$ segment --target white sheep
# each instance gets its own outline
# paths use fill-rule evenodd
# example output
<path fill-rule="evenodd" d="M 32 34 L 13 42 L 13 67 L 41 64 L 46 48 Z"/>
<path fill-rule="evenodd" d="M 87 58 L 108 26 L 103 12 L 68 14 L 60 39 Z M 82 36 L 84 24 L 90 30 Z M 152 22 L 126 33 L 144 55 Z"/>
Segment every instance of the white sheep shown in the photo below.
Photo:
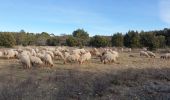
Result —
<path fill-rule="evenodd" d="M 90 51 L 92 55 L 97 56 L 101 55 L 99 54 L 101 53 L 97 50 L 99 49 L 94 48 L 94 49 Z"/>
<path fill-rule="evenodd" d="M 153 56 L 155 58 L 156 57 L 155 53 L 151 52 L 152 51 L 147 51 L 148 55 L 152 58 Z"/>
<path fill-rule="evenodd" d="M 32 54 L 28 51 L 24 50 L 25 51 L 21 52 L 21 54 L 26 55 L 32 56 L 30 55 Z"/>
<path fill-rule="evenodd" d="M 165 59 L 170 59 L 170 53 L 165 53 L 167 54 L 162 54 L 160 57 L 160 58 Z"/>
<path fill-rule="evenodd" d="M 140 51 L 140 56 L 149 57 L 148 53 L 144 51 Z"/>
<path fill-rule="evenodd" d="M 54 66 L 52 58 L 50 54 L 46 53 L 44 57 L 44 61 L 46 65 L 50 65 L 52 68 Z"/>
<path fill-rule="evenodd" d="M 36 56 L 36 52 L 33 48 L 31 51 L 31 55 L 34 56 Z"/>
<path fill-rule="evenodd" d="M 30 60 L 33 66 L 35 64 L 41 66 L 43 65 L 43 64 L 42 60 L 38 57 L 32 56 L 30 56 Z"/>
<path fill-rule="evenodd" d="M 84 54 L 80 57 L 79 62 L 79 64 L 81 64 L 85 62 L 85 61 L 89 61 L 91 58 L 91 54 L 92 53 L 88 52 Z"/>
<path fill-rule="evenodd" d="M 76 53 L 75 54 L 71 54 L 71 55 L 67 53 L 67 56 L 66 54 L 64 60 L 64 64 L 67 62 L 78 62 L 80 57 L 80 55 Z"/>
<path fill-rule="evenodd" d="M 0 57 L 3 57 L 4 55 L 4 54 L 1 50 L 0 52 Z"/>
<path fill-rule="evenodd" d="M 31 63 L 29 55 L 25 54 L 21 54 L 20 56 L 20 60 L 23 66 L 23 68 L 31 68 Z"/>
<path fill-rule="evenodd" d="M 15 53 L 13 49 L 9 49 L 11 50 L 7 50 L 7 55 L 5 56 L 9 59 L 10 58 L 15 58 L 16 57 Z"/>
<path fill-rule="evenodd" d="M 64 58 L 63 54 L 59 51 L 57 49 L 55 52 L 54 50 L 54 55 L 62 59 Z"/>
<path fill-rule="evenodd" d="M 37 54 L 39 51 L 39 49 L 37 48 L 35 50 Z"/>
<path fill-rule="evenodd" d="M 101 62 L 105 63 L 103 64 L 109 63 L 116 62 L 116 55 L 110 52 L 105 53 L 103 56 L 100 57 Z"/>
<path fill-rule="evenodd" d="M 115 55 L 116 59 L 119 57 L 119 53 L 116 51 L 110 50 L 111 53 Z"/>
<path fill-rule="evenodd" d="M 74 54 L 80 54 L 78 55 L 86 53 L 86 50 L 84 49 L 76 49 L 71 52 Z"/>
<path fill-rule="evenodd" d="M 51 51 L 46 51 L 46 53 L 50 54 L 51 57 L 54 58 L 54 53 Z"/>

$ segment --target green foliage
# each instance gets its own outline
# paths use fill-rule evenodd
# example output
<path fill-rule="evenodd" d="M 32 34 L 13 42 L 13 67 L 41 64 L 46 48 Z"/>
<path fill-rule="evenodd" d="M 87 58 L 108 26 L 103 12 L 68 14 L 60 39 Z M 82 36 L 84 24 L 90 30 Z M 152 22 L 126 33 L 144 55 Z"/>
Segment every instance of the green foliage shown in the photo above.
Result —
<path fill-rule="evenodd" d="M 140 38 L 138 32 L 133 31 L 129 31 L 124 37 L 124 45 L 127 47 L 136 48 L 140 46 L 140 40 L 139 42 Z"/>
<path fill-rule="evenodd" d="M 72 34 L 74 38 L 75 37 L 79 43 L 78 42 L 79 46 L 83 46 L 88 44 L 89 40 L 89 34 L 85 31 L 83 30 L 85 29 L 79 29 L 75 30 Z"/>
<path fill-rule="evenodd" d="M 112 38 L 111 43 L 112 41 L 112 46 L 121 47 L 123 46 L 124 37 L 123 37 L 122 33 L 117 33 L 113 35 Z"/>
<path fill-rule="evenodd" d="M 67 39 L 66 40 L 66 44 L 69 46 L 78 46 L 79 43 L 78 42 L 76 38 L 71 36 Z"/>
<path fill-rule="evenodd" d="M 75 37 L 83 39 L 88 39 L 89 38 L 89 34 L 85 31 L 83 30 L 85 29 L 79 29 L 75 30 L 72 34 L 73 34 L 73 37 Z"/>
<path fill-rule="evenodd" d="M 55 46 L 59 45 L 59 39 L 56 37 L 52 37 L 48 39 L 47 40 L 47 45 L 51 46 Z"/>
<path fill-rule="evenodd" d="M 42 46 L 47 44 L 46 43 L 46 42 L 48 38 L 49 40 L 50 36 L 47 32 L 43 32 L 40 34 L 36 34 L 36 44 L 41 46 L 42 44 Z"/>
<path fill-rule="evenodd" d="M 3 46 L 7 47 L 11 47 L 15 46 L 16 42 L 14 37 L 13 34 L 9 33 L 0 33 L 0 45 Z"/>
<path fill-rule="evenodd" d="M 104 47 L 109 46 L 109 40 L 104 37 L 96 35 L 96 37 L 95 35 L 92 39 L 91 37 L 90 44 L 91 46 L 98 47 Z"/>
<path fill-rule="evenodd" d="M 141 46 L 146 47 L 148 47 L 150 51 L 151 50 L 155 50 L 160 47 L 160 48 L 165 47 L 165 37 L 163 36 L 156 36 L 154 33 L 150 32 L 146 33 L 145 31 L 145 33 L 141 33 L 140 36 L 140 42 Z"/>

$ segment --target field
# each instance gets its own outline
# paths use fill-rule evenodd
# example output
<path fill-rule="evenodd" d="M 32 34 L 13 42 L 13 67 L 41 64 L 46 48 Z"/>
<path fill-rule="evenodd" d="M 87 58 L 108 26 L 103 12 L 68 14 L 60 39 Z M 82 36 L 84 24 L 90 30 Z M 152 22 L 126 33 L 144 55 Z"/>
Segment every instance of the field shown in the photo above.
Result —
<path fill-rule="evenodd" d="M 23 69 L 21 65 L 18 60 L 14 59 L 6 60 L 8 59 L 0 59 L 0 100 L 166 100 L 170 99 L 170 61 L 166 60 L 160 59 L 158 53 L 156 58 L 150 58 L 140 57 L 138 52 L 129 53 L 123 52 L 125 53 L 121 53 L 117 63 L 109 64 L 102 64 L 98 59 L 94 58 L 88 63 L 82 65 L 76 64 L 71 64 L 69 63 L 64 65 L 63 61 L 55 60 L 55 66 L 52 68 L 39 68 Z M 128 56 L 133 54 L 133 57 Z"/>

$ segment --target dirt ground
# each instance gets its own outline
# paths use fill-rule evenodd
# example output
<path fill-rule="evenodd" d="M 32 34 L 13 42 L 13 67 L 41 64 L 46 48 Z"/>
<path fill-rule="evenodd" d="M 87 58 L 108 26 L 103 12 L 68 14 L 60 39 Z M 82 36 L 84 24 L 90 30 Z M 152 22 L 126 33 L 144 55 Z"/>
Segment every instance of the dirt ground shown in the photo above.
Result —
<path fill-rule="evenodd" d="M 0 100 L 170 100 L 170 60 L 166 60 L 160 59 L 158 53 L 156 58 L 150 58 L 140 57 L 138 53 L 121 53 L 117 63 L 109 64 L 102 64 L 98 58 L 94 58 L 89 62 L 85 64 L 81 65 L 73 63 L 73 64 L 68 63 L 64 66 L 63 61 L 56 60 L 54 61 L 55 65 L 53 68 L 39 68 L 33 67 L 30 69 L 23 69 L 21 65 L 18 60 L 14 59 L 6 60 L 8 59 L 0 59 Z M 128 56 L 133 54 L 133 57 Z"/>

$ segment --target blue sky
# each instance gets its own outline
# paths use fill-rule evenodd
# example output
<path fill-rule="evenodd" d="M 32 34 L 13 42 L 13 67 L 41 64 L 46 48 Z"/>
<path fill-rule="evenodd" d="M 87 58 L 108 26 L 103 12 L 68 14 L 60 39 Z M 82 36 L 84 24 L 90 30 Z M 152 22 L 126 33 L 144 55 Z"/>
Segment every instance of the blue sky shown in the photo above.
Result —
<path fill-rule="evenodd" d="M 59 35 L 63 33 L 71 34 L 75 29 L 82 28 L 88 32 L 91 36 L 96 34 L 101 35 L 111 35 L 116 32 L 121 32 L 125 33 L 129 30 L 139 30 L 137 31 L 144 30 L 146 31 L 151 30 L 157 30 L 170 27 L 170 0 L 0 0 L 0 31 L 19 31 L 23 29 L 27 32 L 45 32 L 54 33 L 55 35 Z"/>

